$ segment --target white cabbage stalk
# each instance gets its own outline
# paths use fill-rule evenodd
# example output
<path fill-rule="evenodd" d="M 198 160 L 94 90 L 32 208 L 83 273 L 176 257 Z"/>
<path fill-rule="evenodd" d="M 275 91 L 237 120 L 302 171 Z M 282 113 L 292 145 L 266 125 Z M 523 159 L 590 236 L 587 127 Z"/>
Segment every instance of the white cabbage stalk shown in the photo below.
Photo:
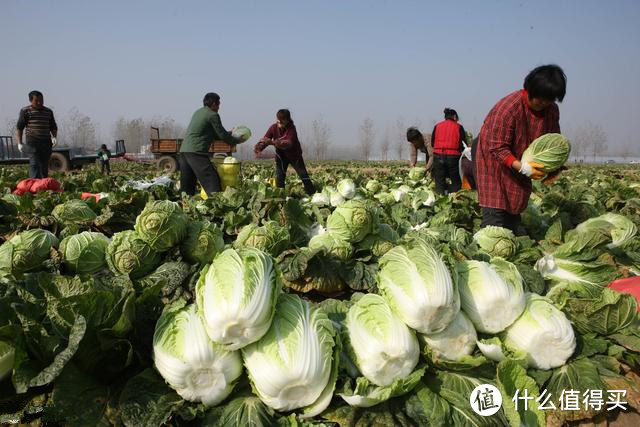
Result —
<path fill-rule="evenodd" d="M 424 334 L 432 334 L 444 330 L 454 318 L 460 309 L 460 300 L 458 291 L 444 262 L 438 252 L 424 240 L 418 239 L 407 244 L 394 247 L 381 258 L 378 276 L 379 287 L 382 294 L 396 314 L 410 327 Z"/>
<path fill-rule="evenodd" d="M 337 189 L 341 196 L 346 199 L 352 199 L 356 194 L 356 186 L 352 179 L 346 178 L 339 181 L 337 185 Z"/>
<path fill-rule="evenodd" d="M 485 262 L 472 260 L 458 263 L 456 270 L 458 277 L 458 283 L 462 308 L 473 323 L 478 331 L 486 333 L 497 333 L 502 331 L 514 322 L 523 311 L 525 304 L 525 297 L 522 277 L 514 265 L 500 258 L 494 258 L 491 264 Z"/>
<path fill-rule="evenodd" d="M 494 337 L 489 339 L 479 340 L 477 341 L 477 345 L 480 350 L 485 357 L 491 360 L 498 362 L 503 361 L 506 357 L 502 349 L 502 344 L 499 338 Z"/>
<path fill-rule="evenodd" d="M 603 275 L 598 273 L 598 267 L 590 267 L 589 263 L 567 259 L 554 257 L 554 255 L 546 255 L 535 263 L 535 268 L 545 279 L 557 282 L 562 282 L 591 285 L 597 285 L 602 284 Z"/>
<path fill-rule="evenodd" d="M 311 199 L 311 203 L 315 205 L 320 207 L 324 206 L 328 206 L 330 204 L 330 200 L 329 196 L 321 192 L 319 193 L 314 193 Z"/>
<path fill-rule="evenodd" d="M 229 395 L 242 372 L 242 362 L 239 352 L 230 352 L 223 349 L 210 340 L 196 312 L 196 308 L 194 304 L 184 307 L 177 306 L 166 309 L 157 322 L 153 338 L 153 345 L 155 366 L 161 375 L 178 394 L 186 400 L 194 402 L 201 402 L 209 406 L 217 405 Z"/>
<path fill-rule="evenodd" d="M 270 256 L 255 248 L 228 249 L 216 256 L 206 272 L 204 270 L 198 283 L 196 291 L 198 310 L 209 337 L 215 342 L 222 345 L 229 350 L 237 350 L 261 338 L 270 327 L 278 295 L 282 287 L 281 275 Z"/>
<path fill-rule="evenodd" d="M 420 339 L 424 341 L 433 352 L 435 357 L 442 358 L 452 361 L 458 361 L 465 356 L 471 355 L 475 347 L 477 340 L 477 335 L 474 327 L 472 323 L 462 311 L 459 311 L 453 321 L 442 331 L 438 333 L 429 335 L 420 335 Z"/>
<path fill-rule="evenodd" d="M 508 347 L 524 351 L 527 355 L 528 366 L 545 370 L 562 366 L 573 355 L 576 345 L 576 341 L 573 329 L 570 322 L 564 314 L 545 298 L 539 295 L 531 293 L 527 294 L 526 307 L 521 316 L 507 329 L 504 341 Z"/>
<path fill-rule="evenodd" d="M 276 309 L 276 313 L 270 329 L 262 339 L 242 349 L 245 365 L 255 390 L 262 401 L 267 405 L 279 411 L 288 411 L 308 406 L 323 398 L 323 392 L 328 385 L 332 371 L 335 330 L 325 311 L 318 306 L 291 294 L 281 294 Z M 324 403 L 329 404 L 329 399 Z"/>
<path fill-rule="evenodd" d="M 417 365 L 419 354 L 418 342 L 413 332 L 392 311 L 386 302 L 380 295 L 368 294 L 359 299 L 349 310 L 347 317 L 347 326 L 350 344 L 356 356 L 356 363 L 363 376 L 373 383 L 379 386 L 387 386 L 392 384 L 395 380 L 403 378 L 409 375 Z"/>

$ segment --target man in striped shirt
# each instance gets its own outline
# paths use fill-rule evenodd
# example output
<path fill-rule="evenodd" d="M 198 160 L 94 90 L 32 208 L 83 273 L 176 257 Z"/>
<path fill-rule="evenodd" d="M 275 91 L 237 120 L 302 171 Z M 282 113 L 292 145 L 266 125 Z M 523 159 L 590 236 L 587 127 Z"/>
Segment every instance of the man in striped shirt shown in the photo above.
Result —
<path fill-rule="evenodd" d="M 29 155 L 30 160 L 29 165 L 29 178 L 44 178 L 48 177 L 48 165 L 53 146 L 57 144 L 57 126 L 52 110 L 44 106 L 43 95 L 40 91 L 31 91 L 29 94 L 30 105 L 25 107 L 20 110 L 19 117 L 17 124 L 17 136 L 18 146 L 21 151 Z M 23 137 L 23 132 L 25 135 L 25 144 L 22 143 Z"/>

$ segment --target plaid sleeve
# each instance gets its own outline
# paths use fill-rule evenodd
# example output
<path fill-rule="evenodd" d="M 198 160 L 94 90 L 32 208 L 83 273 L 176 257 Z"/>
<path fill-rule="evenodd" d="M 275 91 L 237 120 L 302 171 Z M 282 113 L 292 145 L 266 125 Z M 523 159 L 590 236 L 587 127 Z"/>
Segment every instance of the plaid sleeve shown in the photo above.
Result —
<path fill-rule="evenodd" d="M 488 151 L 501 163 L 511 168 L 512 163 L 517 160 L 513 154 L 512 150 L 512 146 L 515 136 L 515 115 L 508 109 L 502 109 L 494 115 L 488 124 L 487 141 Z"/>

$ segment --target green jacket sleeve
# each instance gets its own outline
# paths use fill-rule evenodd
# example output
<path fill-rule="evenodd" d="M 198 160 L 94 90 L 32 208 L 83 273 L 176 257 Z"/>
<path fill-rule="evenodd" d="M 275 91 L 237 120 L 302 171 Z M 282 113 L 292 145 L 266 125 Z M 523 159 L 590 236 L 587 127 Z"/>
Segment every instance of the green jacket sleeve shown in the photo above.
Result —
<path fill-rule="evenodd" d="M 211 117 L 210 122 L 217 137 L 221 140 L 229 144 L 236 145 L 239 141 L 233 137 L 231 133 L 226 130 L 223 126 L 221 122 L 220 116 L 217 114 L 212 114 Z"/>

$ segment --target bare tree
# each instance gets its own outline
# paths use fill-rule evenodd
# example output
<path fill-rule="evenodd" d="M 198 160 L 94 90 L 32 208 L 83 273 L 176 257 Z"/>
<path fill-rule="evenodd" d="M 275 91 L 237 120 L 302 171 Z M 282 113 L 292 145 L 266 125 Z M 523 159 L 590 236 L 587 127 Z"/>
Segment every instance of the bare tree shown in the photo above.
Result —
<path fill-rule="evenodd" d="M 140 152 L 140 149 L 148 144 L 150 135 L 149 128 L 142 118 L 131 119 L 129 120 L 121 117 L 117 119 L 114 125 L 113 134 L 114 139 L 118 140 L 121 139 L 125 140 L 126 147 L 128 152 Z"/>
<path fill-rule="evenodd" d="M 69 112 L 62 122 L 62 135 L 65 145 L 87 151 L 91 151 L 95 149 L 98 142 L 96 134 L 96 128 L 90 117 L 83 114 L 76 108 L 74 106 Z"/>
<path fill-rule="evenodd" d="M 623 159 L 626 163 L 626 161 L 634 152 L 629 144 L 627 144 L 623 146 L 620 151 L 620 155 Z"/>
<path fill-rule="evenodd" d="M 396 120 L 395 127 L 395 134 L 394 139 L 395 139 L 394 143 L 396 148 L 397 160 L 403 160 L 404 156 L 404 151 L 407 145 L 406 136 L 406 126 L 403 118 L 401 117 Z"/>
<path fill-rule="evenodd" d="M 590 154 L 592 155 L 594 162 L 597 156 L 601 155 L 605 152 L 607 139 L 605 132 L 599 124 L 595 124 L 589 121 L 577 128 L 574 137 L 573 146 L 577 147 L 579 152 L 585 157 Z"/>
<path fill-rule="evenodd" d="M 382 159 L 386 161 L 388 160 L 388 156 L 390 148 L 390 141 L 389 132 L 388 128 L 385 128 L 385 130 L 380 140 L 380 154 Z"/>
<path fill-rule="evenodd" d="M 359 129 L 360 145 L 359 143 L 360 154 L 365 161 L 370 159 L 375 139 L 375 133 L 374 124 L 373 120 L 367 117 L 364 120 Z"/>
<path fill-rule="evenodd" d="M 6 118 L 4 122 L 4 124 L 3 128 L 1 132 L 3 136 L 11 136 L 15 138 L 17 121 L 16 119 Z"/>
<path fill-rule="evenodd" d="M 310 144 L 313 155 L 315 160 L 325 160 L 331 143 L 330 139 L 331 135 L 331 130 L 328 124 L 324 120 L 323 115 L 318 115 L 318 117 L 312 121 L 311 127 Z"/>

